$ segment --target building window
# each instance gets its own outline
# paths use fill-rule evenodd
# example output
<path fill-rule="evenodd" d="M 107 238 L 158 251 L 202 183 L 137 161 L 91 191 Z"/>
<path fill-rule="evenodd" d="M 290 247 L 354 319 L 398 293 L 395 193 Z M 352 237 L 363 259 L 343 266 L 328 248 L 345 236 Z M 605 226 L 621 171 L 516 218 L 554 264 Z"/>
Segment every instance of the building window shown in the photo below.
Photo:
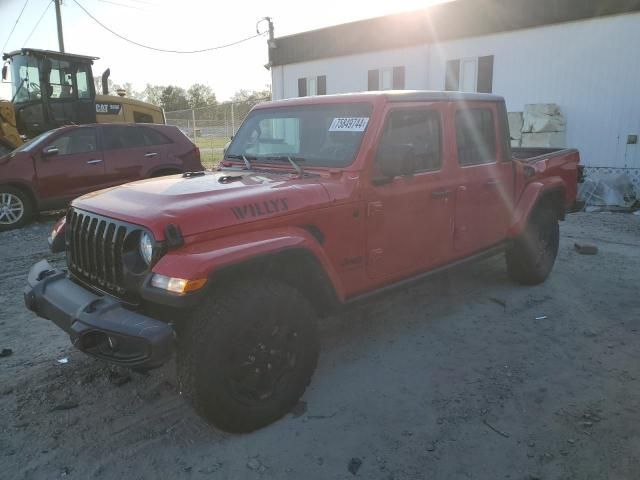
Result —
<path fill-rule="evenodd" d="M 492 93 L 494 56 L 477 57 L 449 60 L 446 65 L 445 86 L 445 90 L 450 91 L 456 91 L 486 93 Z"/>
<path fill-rule="evenodd" d="M 401 90 L 405 88 L 405 67 L 403 66 L 392 67 L 369 70 L 368 73 L 368 91 L 381 90 L 389 90 L 393 89 L 397 90 Z"/>
<path fill-rule="evenodd" d="M 323 75 L 315 77 L 304 77 L 298 79 L 298 97 L 321 95 L 326 95 L 326 75 Z"/>

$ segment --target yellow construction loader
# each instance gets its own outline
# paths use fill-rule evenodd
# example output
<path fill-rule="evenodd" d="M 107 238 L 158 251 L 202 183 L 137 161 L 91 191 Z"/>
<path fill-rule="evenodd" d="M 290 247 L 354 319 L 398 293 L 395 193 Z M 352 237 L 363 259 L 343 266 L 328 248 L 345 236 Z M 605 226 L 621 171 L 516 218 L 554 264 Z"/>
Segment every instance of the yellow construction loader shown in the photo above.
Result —
<path fill-rule="evenodd" d="M 119 96 L 108 95 L 108 78 L 110 71 L 106 70 L 102 77 L 102 95 L 96 95 L 93 78 L 92 63 L 99 58 L 51 51 L 25 48 L 3 55 L 2 81 L 12 83 L 12 100 L 0 100 L 0 144 L 9 145 L 15 148 L 28 139 L 59 126 L 73 124 L 104 123 L 166 123 L 162 108 L 140 101 L 124 97 L 124 92 L 118 92 Z"/>

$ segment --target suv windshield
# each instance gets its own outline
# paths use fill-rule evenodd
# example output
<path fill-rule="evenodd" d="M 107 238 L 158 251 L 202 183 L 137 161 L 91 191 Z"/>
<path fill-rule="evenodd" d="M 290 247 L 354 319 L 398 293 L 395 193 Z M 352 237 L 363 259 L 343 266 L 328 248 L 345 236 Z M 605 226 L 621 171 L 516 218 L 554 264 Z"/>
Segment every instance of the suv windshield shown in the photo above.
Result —
<path fill-rule="evenodd" d="M 371 103 L 355 103 L 353 104 L 319 105 L 308 105 L 295 107 L 264 109 L 253 111 L 244 122 L 227 150 L 227 158 L 240 159 L 244 156 L 252 161 L 281 161 L 289 157 L 296 161 L 304 161 L 306 166 L 343 167 L 352 163 L 357 153 L 369 120 L 372 109 Z"/>

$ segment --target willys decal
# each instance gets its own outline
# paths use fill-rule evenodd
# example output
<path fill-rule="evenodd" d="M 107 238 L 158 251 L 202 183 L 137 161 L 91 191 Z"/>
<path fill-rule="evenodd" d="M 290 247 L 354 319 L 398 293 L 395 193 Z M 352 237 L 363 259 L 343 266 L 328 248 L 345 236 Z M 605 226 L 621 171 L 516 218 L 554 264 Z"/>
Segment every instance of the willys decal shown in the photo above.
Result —
<path fill-rule="evenodd" d="M 255 218 L 276 213 L 287 211 L 289 210 L 288 199 L 284 198 L 278 199 L 270 200 L 248 204 L 236 207 L 230 207 L 237 220 L 242 220 L 246 218 Z"/>

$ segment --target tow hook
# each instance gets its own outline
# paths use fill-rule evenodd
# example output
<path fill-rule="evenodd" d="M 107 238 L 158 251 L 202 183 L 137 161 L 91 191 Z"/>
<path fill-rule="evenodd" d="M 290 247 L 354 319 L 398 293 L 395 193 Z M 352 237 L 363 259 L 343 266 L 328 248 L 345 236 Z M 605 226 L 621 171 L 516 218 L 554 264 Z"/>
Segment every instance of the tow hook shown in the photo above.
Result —
<path fill-rule="evenodd" d="M 37 281 L 41 281 L 46 278 L 54 274 L 55 272 L 54 270 L 50 269 L 46 270 L 44 270 L 38 274 L 37 279 Z"/>

